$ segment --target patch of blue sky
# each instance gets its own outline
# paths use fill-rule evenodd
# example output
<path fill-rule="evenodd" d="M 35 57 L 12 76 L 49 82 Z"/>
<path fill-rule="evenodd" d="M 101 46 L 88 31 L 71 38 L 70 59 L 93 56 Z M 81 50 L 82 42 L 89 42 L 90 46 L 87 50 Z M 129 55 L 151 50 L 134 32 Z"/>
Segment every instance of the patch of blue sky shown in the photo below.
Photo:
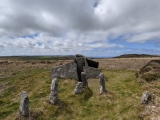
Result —
<path fill-rule="evenodd" d="M 38 37 L 39 33 L 37 31 L 36 33 L 27 35 L 21 36 L 9 36 L 8 38 L 12 39 L 21 38 L 32 38 L 32 39 L 36 37 Z"/>
<path fill-rule="evenodd" d="M 7 38 L 14 39 L 17 37 L 11 36 L 10 36 Z"/>
<path fill-rule="evenodd" d="M 96 8 L 98 5 L 100 1 L 101 0 L 94 0 L 93 7 L 94 8 Z"/>
<path fill-rule="evenodd" d="M 44 44 L 41 42 L 37 42 L 38 46 L 42 46 Z"/>
<path fill-rule="evenodd" d="M 153 41 L 148 41 L 144 43 L 129 42 L 127 42 L 127 37 L 125 36 L 132 36 L 135 34 L 132 34 L 128 35 L 121 35 L 117 37 L 111 37 L 113 36 L 108 37 L 108 38 L 110 42 L 111 43 L 123 45 L 126 50 L 127 48 L 130 49 L 155 49 L 156 46 L 154 42 L 153 44 Z"/>
<path fill-rule="evenodd" d="M 32 39 L 36 37 L 38 37 L 39 33 L 37 31 L 36 33 L 28 35 L 22 36 L 19 37 L 24 38 L 32 38 Z"/>

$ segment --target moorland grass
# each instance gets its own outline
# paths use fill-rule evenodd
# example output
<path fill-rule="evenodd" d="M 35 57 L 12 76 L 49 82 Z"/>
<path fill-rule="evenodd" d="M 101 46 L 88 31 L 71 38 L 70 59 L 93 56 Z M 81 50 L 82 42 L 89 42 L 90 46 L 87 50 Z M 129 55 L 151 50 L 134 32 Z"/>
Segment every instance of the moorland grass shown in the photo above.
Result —
<path fill-rule="evenodd" d="M 0 83 L 1 84 L 5 82 L 10 82 L 5 89 L 4 92 L 0 93 L 0 119 L 4 119 L 9 120 L 18 119 L 19 113 L 18 114 L 19 106 L 20 95 L 22 91 L 26 91 L 28 93 L 30 102 L 30 113 L 32 118 L 44 120 L 55 120 L 53 119 L 60 120 L 72 120 L 70 119 L 79 120 L 81 119 L 86 120 L 95 120 L 99 119 L 101 120 L 105 119 L 110 120 L 114 120 L 127 119 L 136 120 L 140 119 L 140 115 L 143 109 L 140 104 L 141 95 L 143 91 L 149 89 L 149 87 L 141 85 L 136 79 L 135 75 L 136 71 L 120 70 L 112 70 L 108 71 L 103 69 L 104 76 L 107 77 L 106 86 L 107 92 L 99 96 L 99 79 L 89 79 L 88 81 L 89 85 L 89 89 L 84 89 L 84 92 L 82 94 L 76 95 L 73 92 L 77 81 L 72 79 L 59 79 L 59 91 L 58 89 L 59 97 L 59 101 L 58 105 L 54 105 L 50 104 L 49 99 L 51 79 L 50 78 L 50 68 L 44 69 L 27 68 L 15 74 L 16 75 L 5 78 L 1 78 Z M 153 82 L 152 86 L 156 86 Z"/>

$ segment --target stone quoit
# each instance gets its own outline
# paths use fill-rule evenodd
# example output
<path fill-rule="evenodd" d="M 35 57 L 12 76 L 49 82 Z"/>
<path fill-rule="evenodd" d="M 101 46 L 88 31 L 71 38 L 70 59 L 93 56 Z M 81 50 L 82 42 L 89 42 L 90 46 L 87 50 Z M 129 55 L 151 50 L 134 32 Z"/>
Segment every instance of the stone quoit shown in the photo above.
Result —
<path fill-rule="evenodd" d="M 99 75 L 102 71 L 98 69 L 99 64 L 100 63 L 93 60 L 82 55 L 77 54 L 75 57 L 74 61 L 67 64 L 62 65 L 55 67 L 52 68 L 51 75 L 51 79 L 55 78 L 74 79 L 79 80 L 77 81 L 82 82 L 81 73 L 81 72 L 85 72 L 87 80 L 89 78 L 100 78 L 98 77 Z"/>

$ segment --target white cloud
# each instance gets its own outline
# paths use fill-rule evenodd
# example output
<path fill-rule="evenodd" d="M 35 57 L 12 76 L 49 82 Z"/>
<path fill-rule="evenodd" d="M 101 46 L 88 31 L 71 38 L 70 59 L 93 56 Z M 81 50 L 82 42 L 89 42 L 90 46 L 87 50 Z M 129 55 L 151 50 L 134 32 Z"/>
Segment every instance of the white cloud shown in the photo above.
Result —
<path fill-rule="evenodd" d="M 160 39 L 160 31 L 156 32 L 152 32 L 146 33 L 135 34 L 137 35 L 128 36 L 127 39 L 126 37 L 127 41 L 132 42 L 143 43 L 149 41 L 159 41 Z"/>
<path fill-rule="evenodd" d="M 160 18 L 159 14 L 160 8 L 160 0 L 94 0 L 75 0 L 77 1 L 69 0 L 30 0 L 1 0 L 0 9 L 0 49 L 14 49 L 18 49 L 22 50 L 22 54 L 27 49 L 29 52 L 30 48 L 34 54 L 42 53 L 49 54 L 51 50 L 54 54 L 59 54 L 60 52 L 68 54 L 82 52 L 92 51 L 96 49 L 121 48 L 126 46 L 120 43 L 115 43 L 108 39 L 110 35 L 113 35 L 115 38 L 119 36 L 124 35 L 123 40 L 129 42 L 138 43 L 142 43 L 150 41 L 158 42 L 160 38 Z M 39 32 L 39 35 L 34 37 L 22 37 L 31 35 Z M 11 55 L 13 50 L 12 51 L 8 51 Z"/>
<path fill-rule="evenodd" d="M 1 43 L 0 45 L 4 47 L 4 46 L 10 48 L 10 47 L 27 48 L 45 49 L 49 49 L 58 52 L 71 52 L 69 51 L 80 52 L 84 51 L 93 50 L 98 48 L 100 49 L 114 47 L 122 47 L 122 45 L 112 44 L 111 45 L 105 37 L 103 37 L 103 36 L 104 33 L 97 32 L 99 33 L 94 32 L 94 34 L 88 33 L 82 34 L 84 33 L 68 32 L 70 33 L 66 33 L 66 35 L 60 38 L 58 37 L 54 37 L 48 36 L 44 34 L 40 34 L 37 36 L 32 38 L 28 37 L 20 37 L 14 38 L 4 37 L 0 39 Z M 96 37 L 98 36 L 102 36 L 102 38 L 100 37 Z"/>

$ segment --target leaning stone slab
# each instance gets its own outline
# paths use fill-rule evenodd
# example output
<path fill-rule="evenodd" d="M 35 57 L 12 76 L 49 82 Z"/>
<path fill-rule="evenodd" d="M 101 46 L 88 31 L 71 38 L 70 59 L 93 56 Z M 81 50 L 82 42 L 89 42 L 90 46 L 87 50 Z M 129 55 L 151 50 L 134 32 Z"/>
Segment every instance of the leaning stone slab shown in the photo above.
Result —
<path fill-rule="evenodd" d="M 83 87 L 88 88 L 88 81 L 87 81 L 85 72 L 81 72 L 81 76 L 83 84 Z"/>
<path fill-rule="evenodd" d="M 74 90 L 75 95 L 76 94 L 79 94 L 83 92 L 82 86 L 83 88 L 83 83 L 82 82 L 78 82 Z"/>
<path fill-rule="evenodd" d="M 104 74 L 102 73 L 99 74 L 100 87 L 100 94 L 104 93 L 105 92 L 106 92 L 105 79 Z"/>
<path fill-rule="evenodd" d="M 99 64 L 100 63 L 89 58 L 86 58 L 86 60 L 88 64 L 89 68 L 90 67 L 98 68 Z"/>
<path fill-rule="evenodd" d="M 98 80 L 99 76 L 99 75 L 102 71 L 96 68 L 85 66 L 84 65 L 83 69 L 86 75 L 86 77 L 87 79 L 92 78 L 97 78 Z"/>
<path fill-rule="evenodd" d="M 148 104 L 151 100 L 151 96 L 150 92 L 146 91 L 144 92 L 143 93 L 141 99 L 141 104 Z"/>
<path fill-rule="evenodd" d="M 56 67 L 53 67 L 51 73 L 51 78 L 63 78 L 68 79 L 66 78 L 73 79 L 78 79 L 77 72 L 77 66 L 75 62 L 72 62 L 70 63 Z"/>
<path fill-rule="evenodd" d="M 23 91 L 21 94 L 20 101 L 20 107 L 19 108 L 20 116 L 27 117 L 29 117 L 29 100 L 27 92 Z"/>
<path fill-rule="evenodd" d="M 52 81 L 51 86 L 50 99 L 51 104 L 55 104 L 54 105 L 58 103 L 58 79 L 57 78 L 53 78 Z"/>

